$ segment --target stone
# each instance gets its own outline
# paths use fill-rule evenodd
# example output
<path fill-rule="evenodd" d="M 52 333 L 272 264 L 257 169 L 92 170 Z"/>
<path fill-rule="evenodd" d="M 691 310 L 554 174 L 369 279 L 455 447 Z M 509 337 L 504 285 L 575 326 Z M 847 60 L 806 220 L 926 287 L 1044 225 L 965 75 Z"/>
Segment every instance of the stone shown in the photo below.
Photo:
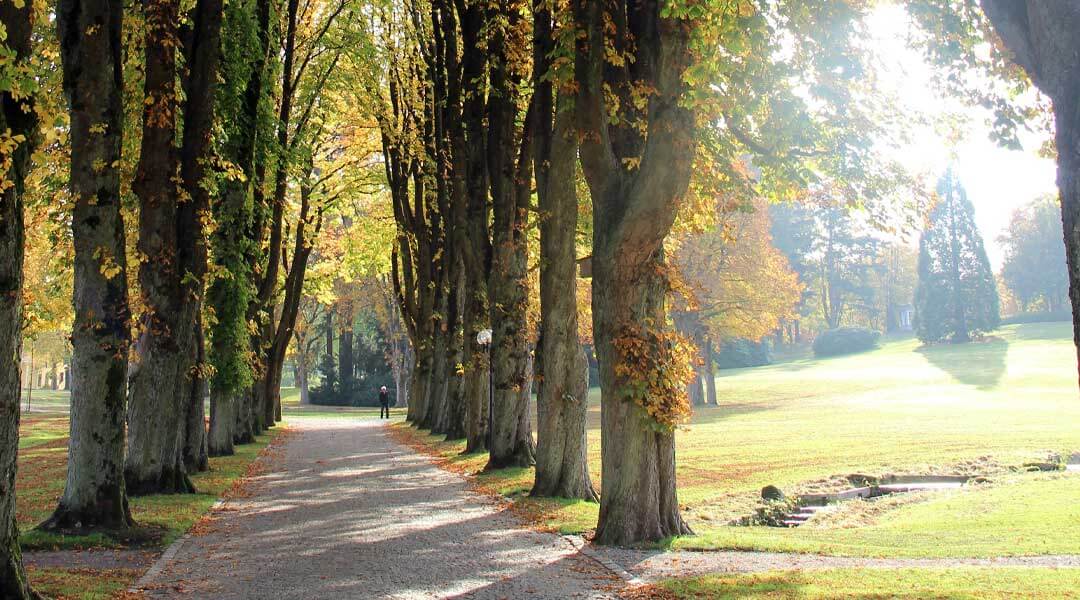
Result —
<path fill-rule="evenodd" d="M 777 487 L 773 485 L 768 485 L 761 489 L 761 496 L 763 500 L 770 501 L 786 501 L 786 495 Z"/>

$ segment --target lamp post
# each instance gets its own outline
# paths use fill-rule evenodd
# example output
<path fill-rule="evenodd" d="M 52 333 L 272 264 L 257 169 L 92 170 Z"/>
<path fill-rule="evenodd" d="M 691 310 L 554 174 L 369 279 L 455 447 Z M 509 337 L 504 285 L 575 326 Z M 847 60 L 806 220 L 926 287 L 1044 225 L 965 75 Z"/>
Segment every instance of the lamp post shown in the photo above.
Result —
<path fill-rule="evenodd" d="M 492 338 L 492 329 L 485 329 L 478 332 L 476 338 L 478 344 L 485 347 L 488 352 L 489 389 L 487 429 L 486 434 L 486 444 L 489 451 L 492 445 L 492 431 L 491 422 L 493 414 L 494 398 L 493 381 L 492 358 L 491 346 Z"/>

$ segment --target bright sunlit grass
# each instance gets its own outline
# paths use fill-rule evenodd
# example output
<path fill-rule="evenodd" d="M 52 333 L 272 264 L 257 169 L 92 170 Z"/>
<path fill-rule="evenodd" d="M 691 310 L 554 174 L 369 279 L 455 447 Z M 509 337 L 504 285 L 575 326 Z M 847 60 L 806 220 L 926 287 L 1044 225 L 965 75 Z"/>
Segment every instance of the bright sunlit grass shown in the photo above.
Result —
<path fill-rule="evenodd" d="M 789 598 L 812 599 L 839 598 L 999 598 L 1077 598 L 1080 587 L 1080 570 L 1039 568 L 969 568 L 946 569 L 849 569 L 822 571 L 780 571 L 749 575 L 713 575 L 666 582 L 660 586 L 678 600 L 736 598 Z"/>
<path fill-rule="evenodd" d="M 1008 474 L 1006 468 L 1045 458 L 1049 453 L 1080 449 L 1080 405 L 1076 388 L 1075 355 L 1069 323 L 1006 326 L 989 342 L 922 349 L 915 339 L 889 340 L 875 352 L 824 360 L 802 359 L 760 368 L 722 371 L 716 382 L 720 406 L 697 407 L 693 419 L 676 434 L 679 496 L 687 520 L 699 535 L 673 541 L 676 547 L 782 550 L 868 556 L 975 556 L 1080 552 L 1074 531 L 1080 530 L 1080 475 L 1051 476 Z M 762 487 L 773 483 L 794 494 L 812 482 L 850 474 L 951 472 L 964 462 L 968 473 L 984 467 L 997 471 L 991 484 L 957 492 L 937 494 L 829 528 L 729 527 L 729 520 L 752 511 Z M 583 532 L 596 525 L 597 505 L 527 498 L 532 481 L 531 469 L 477 474 L 477 486 L 516 499 L 518 508 L 544 527 L 563 532 Z M 480 473 L 486 457 L 461 457 L 462 442 L 448 443 L 401 425 L 397 429 L 414 443 L 443 458 L 449 467 L 468 473 Z M 599 393 L 594 389 L 589 435 L 592 481 L 600 484 Z"/>

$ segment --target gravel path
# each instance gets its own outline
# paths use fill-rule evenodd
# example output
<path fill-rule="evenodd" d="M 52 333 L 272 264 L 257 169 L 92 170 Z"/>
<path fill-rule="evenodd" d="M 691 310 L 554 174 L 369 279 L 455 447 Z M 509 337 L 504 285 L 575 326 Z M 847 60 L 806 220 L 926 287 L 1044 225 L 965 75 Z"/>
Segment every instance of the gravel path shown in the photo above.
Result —
<path fill-rule="evenodd" d="M 139 583 L 151 598 L 183 597 L 227 599 L 357 598 L 598 599 L 615 597 L 609 590 L 621 581 L 560 536 L 530 531 L 497 504 L 467 490 L 465 479 L 434 466 L 428 459 L 392 441 L 378 420 L 340 418 L 298 419 L 291 424 L 298 434 L 289 441 L 277 466 L 255 480 L 251 497 L 229 501 L 199 533 L 189 538 L 163 566 Z"/>

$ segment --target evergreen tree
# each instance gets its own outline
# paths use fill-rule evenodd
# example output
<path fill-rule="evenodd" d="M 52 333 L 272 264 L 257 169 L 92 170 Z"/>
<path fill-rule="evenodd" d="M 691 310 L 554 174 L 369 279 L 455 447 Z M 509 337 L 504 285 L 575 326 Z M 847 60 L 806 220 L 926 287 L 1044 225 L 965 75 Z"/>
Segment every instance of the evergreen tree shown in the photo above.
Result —
<path fill-rule="evenodd" d="M 955 174 L 949 169 L 937 184 L 938 201 L 931 214 L 929 226 L 921 236 L 918 270 L 919 282 L 916 294 L 916 332 L 922 342 L 935 342 L 948 339 L 953 342 L 968 342 L 974 334 L 994 330 L 999 324 L 999 297 L 983 241 L 974 221 L 974 210 Z"/>

